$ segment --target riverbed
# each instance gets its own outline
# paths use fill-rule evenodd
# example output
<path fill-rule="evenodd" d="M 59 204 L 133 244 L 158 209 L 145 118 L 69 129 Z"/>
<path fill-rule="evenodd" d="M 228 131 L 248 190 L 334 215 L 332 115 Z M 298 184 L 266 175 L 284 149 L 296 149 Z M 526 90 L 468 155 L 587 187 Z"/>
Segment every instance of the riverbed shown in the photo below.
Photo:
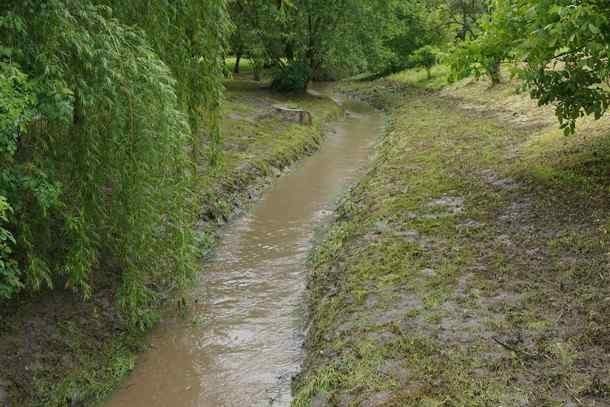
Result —
<path fill-rule="evenodd" d="M 136 368 L 121 388 L 106 405 L 110 407 L 140 407 L 289 406 L 291 401 L 291 379 L 299 372 L 303 357 L 303 349 L 307 256 L 312 246 L 315 231 L 330 220 L 338 199 L 366 168 L 372 146 L 383 128 L 383 115 L 365 104 L 354 101 L 343 101 L 346 115 L 328 126 L 326 137 L 319 151 L 293 167 L 270 187 L 246 215 L 239 218 L 227 227 L 212 259 L 205 262 L 199 281 L 190 296 L 193 304 L 186 317 L 165 319 L 151 336 L 150 349 L 139 357 Z"/>

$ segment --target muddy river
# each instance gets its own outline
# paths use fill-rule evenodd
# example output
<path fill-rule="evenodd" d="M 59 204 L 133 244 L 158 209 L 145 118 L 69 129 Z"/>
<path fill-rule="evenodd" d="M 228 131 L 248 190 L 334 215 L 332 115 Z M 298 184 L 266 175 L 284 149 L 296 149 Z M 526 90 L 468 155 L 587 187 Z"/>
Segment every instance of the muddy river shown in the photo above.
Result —
<path fill-rule="evenodd" d="M 348 112 L 345 118 L 333 123 L 319 152 L 296 165 L 273 185 L 252 208 L 250 212 L 227 227 L 214 257 L 205 264 L 199 283 L 193 294 L 196 302 L 188 317 L 163 321 L 151 336 L 151 348 L 140 356 L 135 370 L 106 406 L 111 407 L 146 407 L 289 406 L 291 401 L 291 379 L 299 370 L 303 357 L 304 300 L 306 280 L 306 258 L 316 229 L 329 220 L 337 200 L 345 190 L 362 172 L 367 162 L 371 148 L 383 125 L 383 116 L 366 105 L 357 102 L 343 101 Z"/>

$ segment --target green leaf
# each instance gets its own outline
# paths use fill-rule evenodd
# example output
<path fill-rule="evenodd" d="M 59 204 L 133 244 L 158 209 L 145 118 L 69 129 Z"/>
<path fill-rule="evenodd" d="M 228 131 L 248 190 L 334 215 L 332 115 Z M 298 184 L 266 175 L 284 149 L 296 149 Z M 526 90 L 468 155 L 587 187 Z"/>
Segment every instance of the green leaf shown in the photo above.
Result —
<path fill-rule="evenodd" d="M 589 23 L 588 27 L 591 32 L 592 33 L 596 35 L 600 34 L 600 32 L 599 28 L 594 25 L 590 23 Z"/>

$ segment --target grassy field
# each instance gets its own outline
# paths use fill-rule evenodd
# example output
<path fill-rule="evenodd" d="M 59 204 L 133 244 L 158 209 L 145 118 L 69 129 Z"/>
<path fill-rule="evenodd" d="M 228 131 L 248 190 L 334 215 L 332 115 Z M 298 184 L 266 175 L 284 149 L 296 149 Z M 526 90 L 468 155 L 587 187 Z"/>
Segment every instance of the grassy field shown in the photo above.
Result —
<path fill-rule="evenodd" d="M 4 405 L 7 395 L 12 401 L 11 406 L 41 406 L 92 405 L 105 398 L 133 368 L 137 354 L 146 344 L 144 333 L 128 331 L 115 302 L 116 282 L 96 282 L 96 289 L 90 301 L 84 302 L 70 292 L 58 290 L 42 295 L 34 301 L 27 299 L 2 311 L 0 322 L 0 405 Z M 242 208 L 246 207 L 272 179 L 293 162 L 317 149 L 322 136 L 325 122 L 341 113 L 340 109 L 332 100 L 305 95 L 285 97 L 273 94 L 262 88 L 260 83 L 241 78 L 228 81 L 224 112 L 223 132 L 224 156 L 219 168 L 201 168 L 200 186 L 202 207 L 199 229 L 202 256 L 212 249 L 218 229 Z M 308 110 L 313 116 L 313 126 L 304 126 L 282 120 L 272 111 L 275 104 L 299 107 Z M 168 293 L 166 305 L 167 312 L 176 312 L 177 293 Z"/>
<path fill-rule="evenodd" d="M 388 126 L 371 171 L 345 199 L 336 222 L 312 257 L 311 285 L 311 322 L 307 342 L 308 356 L 304 372 L 296 384 L 295 406 L 610 406 L 610 277 L 609 272 L 610 186 L 610 123 L 606 118 L 598 122 L 584 121 L 577 135 L 567 138 L 558 130 L 551 110 L 538 108 L 522 95 L 516 95 L 510 83 L 490 89 L 488 83 L 469 80 L 446 87 L 443 70 L 428 82 L 424 72 L 409 71 L 383 80 L 343 84 L 344 91 L 387 110 Z"/>
<path fill-rule="evenodd" d="M 429 79 L 425 69 L 410 69 L 399 72 L 388 77 L 387 80 L 425 89 L 437 90 L 446 87 L 448 84 L 449 69 L 443 65 L 436 65 L 431 70 L 431 76 Z"/>
<path fill-rule="evenodd" d="M 240 74 L 245 75 L 249 75 L 253 74 L 253 63 L 251 59 L 247 58 L 242 58 L 240 62 Z M 233 72 L 234 70 L 236 59 L 235 57 L 229 57 L 225 59 L 225 69 L 229 72 Z"/>

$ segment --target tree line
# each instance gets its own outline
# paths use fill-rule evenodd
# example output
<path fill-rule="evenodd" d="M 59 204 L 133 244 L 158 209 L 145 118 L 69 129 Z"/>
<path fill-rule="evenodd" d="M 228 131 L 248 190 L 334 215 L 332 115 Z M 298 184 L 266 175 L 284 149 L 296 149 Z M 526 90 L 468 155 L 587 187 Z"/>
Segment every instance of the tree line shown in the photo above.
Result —
<path fill-rule="evenodd" d="M 493 85 L 501 81 L 503 64 L 509 74 L 519 78 L 523 86 L 541 105 L 554 104 L 561 127 L 568 133 L 574 133 L 577 118 L 589 115 L 599 118 L 607 110 L 610 98 L 608 90 L 610 47 L 610 2 L 603 0 L 325 0 L 230 0 L 229 9 L 235 28 L 229 38 L 231 52 L 237 57 L 234 71 L 238 72 L 241 57 L 252 58 L 257 76 L 264 66 L 273 69 L 273 86 L 280 90 L 304 89 L 311 79 L 334 79 L 364 72 L 381 76 L 410 67 L 422 67 L 428 70 L 439 61 L 451 69 L 450 79 L 456 80 L 469 76 L 487 76 Z"/>
<path fill-rule="evenodd" d="M 282 90 L 295 90 L 304 89 L 310 80 L 335 79 L 365 72 L 381 76 L 414 66 L 413 54 L 417 51 L 427 61 L 426 50 L 446 47 L 453 41 L 463 40 L 473 34 L 478 20 L 487 10 L 487 2 L 483 0 L 338 0 L 334 1 L 314 0 L 229 0 L 229 11 L 235 26 L 229 38 L 231 51 L 236 58 L 234 72 L 238 73 L 240 61 L 245 57 L 252 59 L 256 77 L 266 67 L 272 70 L 274 88 Z"/>

